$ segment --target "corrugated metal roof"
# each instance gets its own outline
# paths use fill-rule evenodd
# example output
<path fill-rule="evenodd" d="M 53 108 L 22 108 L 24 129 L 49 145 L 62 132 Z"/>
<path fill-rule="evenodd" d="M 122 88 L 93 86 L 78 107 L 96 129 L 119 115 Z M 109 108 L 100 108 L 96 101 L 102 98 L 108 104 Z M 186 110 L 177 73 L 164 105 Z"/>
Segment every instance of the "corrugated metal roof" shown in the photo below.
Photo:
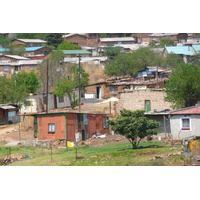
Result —
<path fill-rule="evenodd" d="M 170 36 L 177 35 L 180 33 L 155 33 L 148 35 L 151 37 L 157 37 Z"/>
<path fill-rule="evenodd" d="M 98 61 L 105 61 L 109 58 L 105 56 L 103 57 L 83 57 L 81 58 L 81 62 L 85 62 Z M 66 57 L 68 58 L 64 58 L 64 62 L 71 62 L 75 63 L 79 61 L 79 58 L 75 57 L 77 58 L 70 58 Z"/>
<path fill-rule="evenodd" d="M 65 54 L 77 54 L 75 55 L 84 54 L 91 54 L 91 52 L 84 50 L 60 50 Z M 53 50 L 56 51 L 58 50 Z"/>
<path fill-rule="evenodd" d="M 48 43 L 46 41 L 39 39 L 15 39 L 26 43 Z"/>
<path fill-rule="evenodd" d="M 200 114 L 200 107 L 193 107 L 191 108 L 192 107 L 188 108 L 187 110 L 187 108 L 177 111 L 170 113 L 172 115 L 178 115 L 193 114 Z"/>
<path fill-rule="evenodd" d="M 0 109 L 1 108 L 5 110 L 10 109 L 15 109 L 15 107 L 14 106 L 6 105 L 0 105 Z"/>
<path fill-rule="evenodd" d="M 200 44 L 193 44 L 192 46 L 196 52 L 196 53 L 200 53 Z"/>
<path fill-rule="evenodd" d="M 62 37 L 66 38 L 71 36 L 78 35 L 86 37 L 89 36 L 85 33 L 70 33 L 62 36 Z"/>
<path fill-rule="evenodd" d="M 116 42 L 125 41 L 134 41 L 136 40 L 132 37 L 116 37 L 114 38 L 100 38 L 100 41 L 103 42 L 111 42 L 118 41 Z"/>
<path fill-rule="evenodd" d="M 28 51 L 33 51 L 43 48 L 43 46 L 39 46 L 41 47 L 27 47 L 25 48 L 27 52 Z"/>
<path fill-rule="evenodd" d="M 4 55 L 4 56 L 12 58 L 19 60 L 29 60 L 29 59 L 21 56 L 15 55 Z"/>
<path fill-rule="evenodd" d="M 189 55 L 194 55 L 196 54 L 193 48 L 189 46 L 171 46 L 169 47 L 165 47 L 168 53 L 180 54 Z"/>

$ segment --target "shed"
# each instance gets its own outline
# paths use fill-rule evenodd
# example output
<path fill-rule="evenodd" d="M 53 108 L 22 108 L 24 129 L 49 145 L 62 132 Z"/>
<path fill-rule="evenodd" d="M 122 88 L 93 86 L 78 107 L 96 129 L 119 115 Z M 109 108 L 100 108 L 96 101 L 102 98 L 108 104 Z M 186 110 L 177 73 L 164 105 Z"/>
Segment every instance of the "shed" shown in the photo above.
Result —
<path fill-rule="evenodd" d="M 17 109 L 17 108 L 8 104 L 0 104 L 0 124 L 7 124 L 11 121 L 12 123 L 16 123 L 18 120 L 17 113 L 16 115 Z"/>
<path fill-rule="evenodd" d="M 108 115 L 106 114 L 102 114 L 74 113 L 62 112 L 58 112 L 56 113 L 45 113 L 37 114 L 35 115 L 37 123 L 36 127 L 37 131 L 37 136 L 39 140 L 65 140 L 73 142 L 76 142 L 90 138 L 94 135 L 92 134 L 99 133 L 103 134 L 105 133 L 109 133 L 108 125 L 106 120 L 108 119 Z"/>

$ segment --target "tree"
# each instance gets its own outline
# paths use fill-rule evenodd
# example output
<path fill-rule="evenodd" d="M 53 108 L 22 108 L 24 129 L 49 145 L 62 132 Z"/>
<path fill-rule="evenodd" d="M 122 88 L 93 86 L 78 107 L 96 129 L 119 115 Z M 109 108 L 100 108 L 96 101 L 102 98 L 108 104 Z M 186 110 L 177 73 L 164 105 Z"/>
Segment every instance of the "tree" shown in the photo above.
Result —
<path fill-rule="evenodd" d="M 53 89 L 56 85 L 62 78 L 64 75 L 66 71 L 66 65 L 64 64 L 62 64 L 62 62 L 64 58 L 64 53 L 61 51 L 52 51 L 48 56 L 48 58 L 44 59 L 42 63 L 40 64 L 38 64 L 37 69 L 39 73 L 39 79 L 41 86 L 42 91 L 44 92 L 46 91 L 47 75 L 46 77 L 47 71 L 47 59 L 48 61 L 48 71 L 49 83 L 49 87 Z"/>
<path fill-rule="evenodd" d="M 7 38 L 2 34 L 0 34 L 0 46 L 1 44 L 3 48 L 6 48 L 11 44 L 12 40 L 11 38 Z"/>
<path fill-rule="evenodd" d="M 174 44 L 174 40 L 173 40 L 169 38 L 161 38 L 160 41 L 153 41 L 149 43 L 149 47 L 153 47 L 164 48 L 166 46 L 173 46 Z"/>
<path fill-rule="evenodd" d="M 25 47 L 22 45 L 18 45 L 10 44 L 9 47 L 9 54 L 14 55 L 24 56 L 24 55 L 26 51 Z"/>
<path fill-rule="evenodd" d="M 114 45 L 106 45 L 108 46 L 104 48 L 104 50 L 103 55 L 106 56 L 111 57 L 112 58 L 116 56 L 121 52 L 122 48 L 122 47 L 117 46 L 117 47 L 112 46 Z"/>
<path fill-rule="evenodd" d="M 142 110 L 132 111 L 124 109 L 120 111 L 121 115 L 122 116 L 117 117 L 116 120 L 108 120 L 108 123 L 113 131 L 117 134 L 120 134 L 126 137 L 132 145 L 133 150 L 134 149 L 138 147 L 141 140 L 147 136 L 155 135 L 159 133 L 158 132 L 159 123 L 153 120 L 148 120 L 144 115 L 144 111 Z"/>
<path fill-rule="evenodd" d="M 200 98 L 200 81 L 199 83 L 200 77 L 200 69 L 197 65 L 183 63 L 183 64 L 178 65 L 175 69 L 173 69 L 169 77 L 169 80 L 166 81 L 165 88 L 166 96 L 165 100 L 170 102 L 173 103 L 173 107 L 176 108 L 188 107 L 189 106 L 194 106 Z"/>
<path fill-rule="evenodd" d="M 16 81 L 16 86 L 19 87 L 22 85 L 25 85 L 26 86 L 26 90 L 28 95 L 31 93 L 32 93 L 36 92 L 39 87 L 39 85 L 38 74 L 33 71 L 30 72 L 30 73 L 23 71 L 22 71 L 18 73 L 13 75 L 14 80 Z"/>
<path fill-rule="evenodd" d="M 62 35 L 64 34 L 60 33 L 48 33 L 45 38 L 46 42 L 47 40 L 48 45 L 53 46 L 55 46 L 57 49 L 57 46 L 61 43 L 62 43 L 63 40 Z"/>
<path fill-rule="evenodd" d="M 89 74 L 84 71 L 83 67 L 80 67 L 80 73 L 81 77 L 80 82 L 80 87 L 79 84 L 79 67 L 75 64 L 69 67 L 68 66 L 68 70 L 65 76 L 57 83 L 53 93 L 57 96 L 60 97 L 64 97 L 62 96 L 67 95 L 69 98 L 70 103 L 73 109 L 74 107 L 79 105 L 78 102 L 77 96 L 74 91 L 75 91 L 76 88 L 80 88 L 81 91 L 84 87 L 84 85 L 88 84 L 89 80 Z"/>
<path fill-rule="evenodd" d="M 17 33 L 16 38 L 23 39 L 45 39 L 45 38 L 47 34 L 48 33 Z"/>
<path fill-rule="evenodd" d="M 22 105 L 28 105 L 29 103 L 26 99 L 28 95 L 26 86 L 25 84 L 19 85 L 17 86 L 15 79 L 13 77 L 9 78 L 8 78 L 5 76 L 0 76 L 0 86 L 1 84 L 0 91 L 0 104 L 13 103 L 17 104 L 18 108 L 20 109 Z"/>
<path fill-rule="evenodd" d="M 134 77 L 137 73 L 139 70 L 143 69 L 148 66 L 154 65 L 155 63 L 155 59 L 157 55 L 157 52 L 156 52 L 151 49 L 147 47 L 143 47 L 145 48 L 140 48 L 134 52 L 132 53 L 121 53 L 117 55 L 114 59 L 109 59 L 107 60 L 105 65 L 105 69 L 104 73 L 109 76 L 124 76 L 128 75 L 132 77 Z"/>
<path fill-rule="evenodd" d="M 81 77 L 80 82 L 80 87 L 79 84 L 79 68 L 77 65 L 73 65 L 70 67 L 68 67 L 68 70 L 65 76 L 57 83 L 53 93 L 55 95 L 59 97 L 64 97 L 62 96 L 67 95 L 69 98 L 70 103 L 73 109 L 74 107 L 79 105 L 78 102 L 77 96 L 74 91 L 75 91 L 76 88 L 80 88 L 82 90 L 84 85 L 88 84 L 89 80 L 89 74 L 85 72 L 83 68 L 81 66 L 80 69 L 80 73 Z"/>
<path fill-rule="evenodd" d="M 80 50 L 81 48 L 81 47 L 72 43 L 67 41 L 63 41 L 62 43 L 58 44 L 58 45 L 57 49 L 60 50 Z"/>

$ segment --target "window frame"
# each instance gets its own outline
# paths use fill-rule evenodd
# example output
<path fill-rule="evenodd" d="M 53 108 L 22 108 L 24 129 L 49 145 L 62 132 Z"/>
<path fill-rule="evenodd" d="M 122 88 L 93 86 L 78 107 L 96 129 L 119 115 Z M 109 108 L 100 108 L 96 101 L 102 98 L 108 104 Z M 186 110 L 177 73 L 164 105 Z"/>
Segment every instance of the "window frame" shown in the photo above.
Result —
<path fill-rule="evenodd" d="M 60 103 L 64 103 L 64 96 L 62 97 L 58 97 L 58 102 Z"/>
<path fill-rule="evenodd" d="M 180 121 L 181 119 L 180 124 L 181 127 L 179 128 L 182 130 L 191 130 L 191 117 L 181 117 Z M 188 125 L 189 123 L 189 126 L 185 127 L 187 126 L 183 126 L 183 121 L 184 119 L 188 119 L 189 121 Z"/>
<path fill-rule="evenodd" d="M 109 127 L 109 125 L 107 121 L 109 118 L 107 117 L 102 117 L 102 125 L 104 129 L 108 129 Z"/>
<path fill-rule="evenodd" d="M 53 134 L 55 133 L 55 129 L 56 129 L 55 123 L 48 123 L 48 133 Z"/>

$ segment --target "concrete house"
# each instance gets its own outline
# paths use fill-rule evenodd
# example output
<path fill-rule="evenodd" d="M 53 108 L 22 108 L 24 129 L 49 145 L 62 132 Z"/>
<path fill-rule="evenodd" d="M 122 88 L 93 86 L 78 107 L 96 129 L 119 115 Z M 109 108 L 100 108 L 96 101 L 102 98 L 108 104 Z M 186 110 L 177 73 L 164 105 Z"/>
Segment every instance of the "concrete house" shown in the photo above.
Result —
<path fill-rule="evenodd" d="M 200 122 L 200 108 L 198 104 L 196 106 L 185 108 L 175 111 L 170 113 L 170 119 L 171 133 L 174 139 L 182 139 L 186 137 L 195 135 L 196 136 L 200 136 L 199 126 Z"/>

